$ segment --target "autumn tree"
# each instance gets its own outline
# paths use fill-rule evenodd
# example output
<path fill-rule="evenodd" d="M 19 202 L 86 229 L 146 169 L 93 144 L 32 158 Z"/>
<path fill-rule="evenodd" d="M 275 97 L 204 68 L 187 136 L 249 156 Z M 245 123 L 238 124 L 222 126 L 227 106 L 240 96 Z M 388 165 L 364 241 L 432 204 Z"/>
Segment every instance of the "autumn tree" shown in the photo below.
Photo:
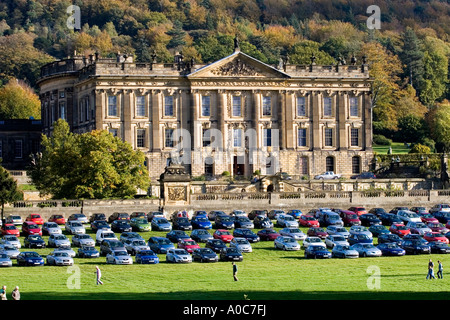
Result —
<path fill-rule="evenodd" d="M 0 119 L 27 119 L 29 118 L 40 119 L 41 112 L 40 101 L 38 96 L 25 82 L 12 78 L 5 86 L 0 89 Z"/>

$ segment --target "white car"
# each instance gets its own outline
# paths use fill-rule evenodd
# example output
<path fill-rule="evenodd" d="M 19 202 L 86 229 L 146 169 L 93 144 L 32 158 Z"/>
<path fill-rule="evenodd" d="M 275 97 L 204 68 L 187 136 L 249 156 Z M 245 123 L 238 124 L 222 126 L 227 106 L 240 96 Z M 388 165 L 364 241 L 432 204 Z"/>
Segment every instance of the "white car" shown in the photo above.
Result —
<path fill-rule="evenodd" d="M 2 244 L 4 245 L 0 245 L 0 252 L 5 253 L 6 253 L 9 258 L 12 259 L 16 259 L 17 257 L 21 252 L 15 247 L 9 244 Z"/>
<path fill-rule="evenodd" d="M 415 233 L 423 236 L 426 232 L 432 232 L 431 228 L 428 227 L 425 223 L 421 222 L 408 222 L 406 225 L 406 227 L 410 228 L 411 232 L 412 233 L 414 234 Z"/>
<path fill-rule="evenodd" d="M 325 244 L 327 248 L 334 248 L 336 245 L 349 246 L 349 244 L 345 237 L 341 235 L 329 235 L 325 240 Z"/>
<path fill-rule="evenodd" d="M 308 236 L 310 237 L 306 237 L 302 244 L 302 247 L 306 249 L 307 247 L 312 245 L 315 246 L 321 246 L 325 248 L 326 248 L 326 246 L 324 242 L 318 237 L 312 236 Z"/>
<path fill-rule="evenodd" d="M 349 231 L 350 235 L 357 234 L 364 234 L 371 238 L 373 237 L 373 234 L 364 226 L 354 225 L 350 227 L 348 231 Z"/>
<path fill-rule="evenodd" d="M 296 251 L 300 250 L 300 246 L 299 244 L 294 238 L 286 236 L 278 236 L 274 241 L 274 248 L 279 249 L 287 251 Z"/>
<path fill-rule="evenodd" d="M 236 248 L 242 252 L 248 253 L 252 252 L 252 247 L 248 240 L 246 238 L 238 237 L 234 237 L 230 242 L 229 246 L 231 247 L 235 247 Z"/>
<path fill-rule="evenodd" d="M 21 243 L 17 236 L 13 235 L 5 235 L 1 238 L 0 243 L 0 244 L 9 245 L 13 246 L 18 249 L 22 248 L 21 247 Z"/>
<path fill-rule="evenodd" d="M 188 263 L 192 262 L 192 258 L 190 254 L 185 250 L 183 249 L 179 249 L 173 248 L 168 250 L 166 256 L 166 260 L 167 262 L 178 263 Z"/>
<path fill-rule="evenodd" d="M 74 262 L 72 257 L 66 252 L 52 252 L 46 257 L 47 263 L 47 265 L 62 266 L 69 266 L 73 265 Z"/>
<path fill-rule="evenodd" d="M 95 242 L 92 237 L 88 234 L 75 234 L 72 238 L 72 245 L 77 247 L 86 246 L 95 246 Z"/>
<path fill-rule="evenodd" d="M 285 214 L 280 214 L 278 215 L 277 216 L 276 225 L 280 227 L 299 227 L 299 223 L 298 222 L 293 216 Z"/>
<path fill-rule="evenodd" d="M 96 236 L 96 245 L 100 245 L 103 240 L 108 239 L 118 239 L 114 232 L 108 229 L 101 229 L 97 231 Z"/>
<path fill-rule="evenodd" d="M 67 221 L 65 225 L 65 230 L 71 234 L 73 235 L 78 234 L 84 234 L 86 233 L 86 229 L 85 228 L 81 222 L 72 220 L 73 221 Z"/>
<path fill-rule="evenodd" d="M 12 267 L 12 263 L 11 259 L 6 253 L 2 252 L 0 252 L 0 267 Z"/>
<path fill-rule="evenodd" d="M 284 228 L 279 231 L 279 233 L 280 235 L 293 238 L 295 240 L 303 241 L 306 237 L 306 234 L 302 232 L 299 228 L 295 228 L 287 227 L 289 228 Z"/>
<path fill-rule="evenodd" d="M 415 212 L 407 210 L 400 210 L 397 212 L 397 216 L 403 221 L 405 225 L 409 222 L 420 222 L 422 221 L 419 215 L 418 216 Z"/>
<path fill-rule="evenodd" d="M 351 246 L 350 245 L 350 249 L 355 250 L 359 253 L 359 257 L 379 257 L 382 255 L 382 251 L 370 243 L 357 243 Z"/>
<path fill-rule="evenodd" d="M 129 265 L 133 264 L 133 261 L 131 256 L 124 250 L 119 250 L 117 251 L 111 251 L 113 252 L 107 254 L 106 257 L 106 263 L 109 264 L 114 264 Z"/>
<path fill-rule="evenodd" d="M 315 179 L 337 179 L 341 178 L 341 174 L 336 174 L 332 171 L 328 171 L 323 173 L 319 175 L 317 175 L 313 178 Z"/>
<path fill-rule="evenodd" d="M 60 226 L 57 223 L 53 222 L 44 222 L 42 226 L 42 231 L 43 235 L 60 234 L 62 234 L 62 230 Z"/>
<path fill-rule="evenodd" d="M 17 226 L 23 224 L 23 220 L 21 216 L 17 215 L 11 215 L 7 217 L 5 221 L 5 224 L 13 224 Z"/>

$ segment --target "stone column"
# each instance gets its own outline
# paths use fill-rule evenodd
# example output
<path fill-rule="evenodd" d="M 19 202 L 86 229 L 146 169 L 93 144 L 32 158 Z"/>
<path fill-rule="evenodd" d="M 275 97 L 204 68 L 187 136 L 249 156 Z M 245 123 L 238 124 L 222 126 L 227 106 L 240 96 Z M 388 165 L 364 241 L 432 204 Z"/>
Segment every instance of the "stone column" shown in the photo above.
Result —
<path fill-rule="evenodd" d="M 95 115 L 95 126 L 97 130 L 102 130 L 105 117 L 105 113 L 106 107 L 103 103 L 104 99 L 103 98 L 103 90 L 101 89 L 97 89 L 93 91 L 95 95 L 94 101 Z M 66 109 L 68 109 L 68 106 L 66 106 Z"/>
<path fill-rule="evenodd" d="M 344 151 L 348 150 L 348 140 L 347 138 L 348 134 L 346 126 L 346 103 L 348 96 L 346 92 L 339 92 L 337 96 L 337 117 L 338 125 L 337 129 L 338 139 L 337 138 L 338 145 L 336 146 L 338 150 Z"/>
<path fill-rule="evenodd" d="M 370 96 L 369 92 L 363 92 L 363 105 L 362 107 L 364 120 L 363 133 L 364 140 L 363 140 L 365 145 L 363 146 L 364 150 L 368 151 L 372 151 L 372 105 Z"/>
<path fill-rule="evenodd" d="M 312 145 L 312 150 L 320 150 L 322 145 L 320 127 L 320 109 L 322 106 L 320 99 L 323 96 L 317 91 L 312 93 L 310 99 L 310 111 L 312 123 L 311 137 Z"/>
<path fill-rule="evenodd" d="M 135 148 L 135 144 L 133 140 L 133 135 L 131 131 L 132 112 L 131 112 L 133 96 L 131 90 L 124 90 L 123 93 L 123 109 L 122 107 L 123 115 L 123 120 L 122 118 L 123 123 L 124 141 L 129 142 Z"/>
<path fill-rule="evenodd" d="M 160 145 L 161 138 L 161 134 L 165 134 L 160 132 L 160 106 L 159 108 L 161 98 L 161 94 L 160 90 L 154 90 L 152 91 L 151 100 L 151 108 L 152 130 L 152 151 L 156 152 L 160 152 L 161 150 L 161 143 Z"/>

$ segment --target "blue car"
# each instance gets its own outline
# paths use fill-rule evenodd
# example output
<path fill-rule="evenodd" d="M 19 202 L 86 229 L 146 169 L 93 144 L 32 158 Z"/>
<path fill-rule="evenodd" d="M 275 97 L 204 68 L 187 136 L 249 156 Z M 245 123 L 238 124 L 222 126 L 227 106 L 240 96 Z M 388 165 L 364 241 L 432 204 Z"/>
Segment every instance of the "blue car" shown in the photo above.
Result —
<path fill-rule="evenodd" d="M 166 234 L 166 238 L 167 238 L 173 243 L 177 243 L 181 240 L 185 239 L 189 239 L 190 237 L 185 231 L 179 230 L 173 230 Z"/>
<path fill-rule="evenodd" d="M 210 229 L 212 228 L 212 224 L 209 220 L 206 215 L 198 215 L 194 217 L 193 217 L 191 221 L 191 222 L 193 229 Z"/>
<path fill-rule="evenodd" d="M 254 242 L 252 243 L 258 242 L 260 241 L 260 237 L 252 231 L 250 229 L 244 228 L 238 228 L 233 231 L 233 236 L 236 237 L 241 237 L 246 239 L 250 242 Z"/>
<path fill-rule="evenodd" d="M 302 211 L 297 209 L 291 209 L 293 210 L 289 210 L 286 214 L 290 215 L 297 219 L 302 215 Z"/>
<path fill-rule="evenodd" d="M 331 252 L 326 249 L 326 247 L 318 245 L 311 245 L 307 247 L 304 252 L 305 258 L 315 258 L 313 259 L 320 258 L 324 259 L 328 258 L 331 258 Z"/>
<path fill-rule="evenodd" d="M 170 231 L 172 230 L 172 226 L 168 220 L 166 218 L 157 216 L 152 219 L 151 224 L 152 230 L 157 231 Z"/>
<path fill-rule="evenodd" d="M 402 241 L 402 238 L 395 234 L 389 233 L 385 233 L 387 234 L 382 234 L 378 236 L 378 243 L 390 243 L 392 242 L 397 244 L 400 245 Z"/>
<path fill-rule="evenodd" d="M 17 257 L 17 264 L 20 266 L 43 266 L 44 264 L 44 260 L 37 252 L 29 251 L 24 251 L 26 252 L 21 252 Z"/>
<path fill-rule="evenodd" d="M 368 229 L 372 234 L 374 237 L 378 237 L 382 234 L 387 234 L 391 233 L 386 227 L 381 224 L 373 224 L 375 225 L 371 225 Z"/>
<path fill-rule="evenodd" d="M 99 251 L 93 246 L 81 246 L 78 250 L 77 255 L 78 257 L 83 258 L 98 258 L 100 255 Z"/>
<path fill-rule="evenodd" d="M 155 264 L 159 263 L 159 259 L 157 255 L 151 250 L 143 250 L 136 253 L 135 258 L 136 263 L 143 264 Z"/>
<path fill-rule="evenodd" d="M 397 243 L 392 243 L 394 242 L 390 243 L 382 243 L 377 246 L 378 249 L 381 250 L 383 256 L 401 256 L 405 255 L 405 250 L 400 247 L 399 246 Z"/>
<path fill-rule="evenodd" d="M 149 246 L 151 250 L 157 253 L 162 253 L 166 254 L 169 249 L 175 248 L 174 244 L 167 238 L 163 237 L 151 237 L 148 242 L 148 246 Z"/>
<path fill-rule="evenodd" d="M 235 221 L 234 217 L 233 217 L 226 215 L 216 215 L 214 224 L 216 229 L 231 229 L 235 227 L 234 221 Z"/>
<path fill-rule="evenodd" d="M 368 236 L 367 234 L 350 234 L 349 238 L 348 236 L 348 241 L 350 245 L 356 244 L 359 243 L 373 243 L 373 238 Z"/>

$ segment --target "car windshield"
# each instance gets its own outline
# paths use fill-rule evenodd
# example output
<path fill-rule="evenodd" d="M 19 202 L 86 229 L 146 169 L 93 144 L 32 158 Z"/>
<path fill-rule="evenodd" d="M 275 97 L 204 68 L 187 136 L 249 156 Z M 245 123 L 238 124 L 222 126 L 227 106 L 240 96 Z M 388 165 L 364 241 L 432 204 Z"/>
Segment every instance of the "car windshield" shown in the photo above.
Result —
<path fill-rule="evenodd" d="M 28 238 L 31 240 L 41 240 L 42 238 L 41 236 L 37 235 L 30 235 Z"/>
<path fill-rule="evenodd" d="M 218 234 L 221 235 L 230 235 L 232 234 L 228 231 L 219 231 Z"/>
<path fill-rule="evenodd" d="M 18 229 L 13 225 L 6 225 L 5 228 L 7 230 L 13 230 Z"/>
<path fill-rule="evenodd" d="M 154 252 L 150 250 L 143 250 L 139 252 L 139 254 L 144 255 L 154 255 Z"/>
<path fill-rule="evenodd" d="M 3 259 L 7 259 L 8 257 L 8 255 L 3 253 L 0 253 L 0 258 Z"/>
<path fill-rule="evenodd" d="M 387 242 L 386 247 L 390 249 L 397 248 L 398 248 L 398 245 L 395 243 L 388 243 Z"/>
<path fill-rule="evenodd" d="M 197 231 L 195 232 L 199 235 L 203 235 L 208 234 L 210 233 L 206 230 L 202 229 L 196 229 Z"/>
<path fill-rule="evenodd" d="M 96 250 L 95 247 L 89 246 L 85 246 L 87 247 L 83 247 L 83 250 L 88 251 L 92 251 Z"/>
<path fill-rule="evenodd" d="M 73 227 L 82 227 L 82 224 L 79 222 L 72 222 L 71 225 Z"/>
<path fill-rule="evenodd" d="M 239 253 L 239 250 L 235 248 L 231 247 L 229 247 L 228 249 L 227 247 L 227 252 L 230 253 Z"/>
<path fill-rule="evenodd" d="M 316 243 L 323 242 L 318 238 L 309 238 L 309 242 L 318 242 Z"/>
<path fill-rule="evenodd" d="M 321 246 L 311 246 L 311 249 L 309 250 L 316 251 L 320 251 L 325 250 L 325 248 Z"/>
<path fill-rule="evenodd" d="M 111 241 L 109 242 L 111 247 L 123 247 L 123 246 L 122 242 L 118 241 Z"/>
<path fill-rule="evenodd" d="M 292 238 L 288 237 L 284 238 L 283 237 L 283 242 L 286 243 L 292 243 L 296 241 Z"/>
<path fill-rule="evenodd" d="M 248 241 L 245 239 L 241 239 L 243 238 L 239 239 L 235 239 L 238 244 L 248 244 Z"/>
<path fill-rule="evenodd" d="M 148 221 L 145 219 L 139 218 L 141 219 L 136 219 L 136 223 L 143 224 L 148 224 Z"/>
<path fill-rule="evenodd" d="M 342 236 L 334 236 L 332 239 L 335 241 L 345 241 L 345 238 Z"/>
<path fill-rule="evenodd" d="M 178 249 L 180 250 L 174 250 L 174 252 L 173 250 L 174 254 L 180 255 L 184 255 L 188 253 L 184 250 Z"/>
<path fill-rule="evenodd" d="M 294 221 L 295 220 L 294 217 L 290 216 L 284 216 L 284 220 L 289 221 Z"/>
<path fill-rule="evenodd" d="M 144 246 L 146 245 L 145 241 L 141 240 L 135 240 L 131 243 L 135 246 Z"/>
<path fill-rule="evenodd" d="M 64 252 L 56 252 L 55 251 L 54 256 L 59 257 L 68 257 L 69 255 L 68 253 Z"/>
<path fill-rule="evenodd" d="M 356 219 L 357 217 L 357 215 L 355 214 L 347 214 L 347 217 L 350 219 Z"/>
<path fill-rule="evenodd" d="M 170 240 L 163 238 L 158 240 L 159 244 L 163 245 L 170 244 L 171 244 Z"/>
<path fill-rule="evenodd" d="M 164 218 L 159 218 L 161 219 L 157 219 L 156 222 L 162 224 L 168 223 L 168 221 Z"/>
<path fill-rule="evenodd" d="M 62 240 L 66 239 L 66 236 L 61 234 L 60 235 L 56 235 L 55 234 L 54 239 L 58 240 Z"/>
<path fill-rule="evenodd" d="M 307 221 L 311 221 L 316 219 L 312 216 L 303 216 L 303 220 Z"/>
<path fill-rule="evenodd" d="M 40 257 L 40 255 L 38 253 L 34 252 L 26 252 L 24 255 L 27 257 Z"/>
<path fill-rule="evenodd" d="M 81 234 L 77 236 L 80 238 L 78 239 L 88 239 L 91 237 L 87 234 Z"/>
<path fill-rule="evenodd" d="M 110 239 L 115 238 L 115 234 L 113 233 L 103 233 L 103 238 L 107 239 L 112 238 Z"/>
<path fill-rule="evenodd" d="M 50 228 L 55 228 L 59 226 L 57 224 L 53 222 L 49 222 L 48 224 L 47 222 L 47 227 Z"/>
<path fill-rule="evenodd" d="M 128 256 L 128 253 L 125 251 L 115 251 L 115 256 Z"/>
<path fill-rule="evenodd" d="M 363 247 L 367 249 L 369 249 L 374 248 L 374 245 L 372 244 L 362 244 Z"/>

